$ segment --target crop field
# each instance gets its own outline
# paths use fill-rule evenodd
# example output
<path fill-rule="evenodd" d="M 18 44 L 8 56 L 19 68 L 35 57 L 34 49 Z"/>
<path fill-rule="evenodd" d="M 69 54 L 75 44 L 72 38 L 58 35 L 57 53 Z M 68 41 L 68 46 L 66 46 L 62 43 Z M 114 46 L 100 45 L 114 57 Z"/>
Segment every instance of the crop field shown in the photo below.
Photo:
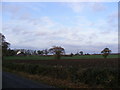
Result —
<path fill-rule="evenodd" d="M 50 60 L 54 59 L 54 56 L 7 56 L 2 59 L 9 60 Z M 102 60 L 103 56 L 101 55 L 82 55 L 80 56 L 71 56 L 73 57 L 67 56 L 62 56 L 61 59 L 100 59 L 101 58 Z M 120 55 L 110 55 L 106 58 L 119 58 L 120 56 Z"/>

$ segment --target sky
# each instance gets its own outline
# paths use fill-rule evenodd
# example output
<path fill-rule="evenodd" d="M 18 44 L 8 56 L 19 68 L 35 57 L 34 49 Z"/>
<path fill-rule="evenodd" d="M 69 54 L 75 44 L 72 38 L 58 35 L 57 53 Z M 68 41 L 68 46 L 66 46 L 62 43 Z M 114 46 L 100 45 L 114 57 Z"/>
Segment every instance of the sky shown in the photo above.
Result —
<path fill-rule="evenodd" d="M 3 2 L 2 5 L 2 32 L 5 36 L 7 41 L 11 44 L 10 48 L 14 49 L 18 49 L 22 48 L 27 49 L 33 49 L 38 50 L 49 49 L 53 46 L 60 46 L 64 48 L 67 54 L 68 53 L 76 53 L 80 51 L 82 51 L 85 53 L 99 53 L 106 47 L 110 49 L 113 53 L 117 53 L 118 51 L 118 3 L 116 2 Z"/>

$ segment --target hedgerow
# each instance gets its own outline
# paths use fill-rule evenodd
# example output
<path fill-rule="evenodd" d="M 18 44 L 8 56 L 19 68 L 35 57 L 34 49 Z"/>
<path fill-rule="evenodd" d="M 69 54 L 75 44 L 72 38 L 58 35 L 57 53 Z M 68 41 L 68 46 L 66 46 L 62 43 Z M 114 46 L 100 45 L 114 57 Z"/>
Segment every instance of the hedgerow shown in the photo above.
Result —
<path fill-rule="evenodd" d="M 93 67 L 87 68 L 83 68 L 76 66 L 77 67 L 73 66 L 66 66 L 68 67 L 57 65 L 52 66 L 33 64 L 16 63 L 3 63 L 3 67 L 8 68 L 12 70 L 20 71 L 25 72 L 31 74 L 36 74 L 40 75 L 47 76 L 58 79 L 67 80 L 73 83 L 80 84 L 78 83 L 83 83 L 88 85 L 92 87 L 99 85 L 100 85 L 104 87 L 118 87 L 120 83 L 119 84 L 120 79 L 118 78 L 119 76 L 120 69 L 116 68 L 103 68 L 105 67 L 101 68 Z"/>

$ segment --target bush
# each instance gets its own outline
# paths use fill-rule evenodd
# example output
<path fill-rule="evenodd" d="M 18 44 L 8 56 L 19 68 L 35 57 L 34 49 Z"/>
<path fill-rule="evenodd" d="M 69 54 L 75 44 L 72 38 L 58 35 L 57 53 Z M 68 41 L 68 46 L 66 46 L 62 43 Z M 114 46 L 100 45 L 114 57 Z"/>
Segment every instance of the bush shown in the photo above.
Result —
<path fill-rule="evenodd" d="M 110 69 L 106 68 L 102 68 L 104 69 L 98 68 L 93 69 L 95 68 L 89 68 L 81 72 L 79 71 L 77 74 L 78 77 L 77 78 L 78 81 L 81 82 L 82 82 L 91 86 L 91 85 L 95 86 L 93 85 L 102 85 L 106 87 L 117 87 L 118 85 L 118 70 L 116 69 L 108 68 Z"/>

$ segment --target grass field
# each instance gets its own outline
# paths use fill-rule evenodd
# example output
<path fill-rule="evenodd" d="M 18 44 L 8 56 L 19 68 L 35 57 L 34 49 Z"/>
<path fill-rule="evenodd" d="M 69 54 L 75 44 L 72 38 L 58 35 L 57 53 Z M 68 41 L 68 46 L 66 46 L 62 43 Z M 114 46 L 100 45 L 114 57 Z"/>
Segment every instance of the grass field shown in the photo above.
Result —
<path fill-rule="evenodd" d="M 4 57 L 3 59 L 8 60 L 49 60 L 54 59 L 54 56 L 6 56 L 8 57 Z M 101 55 L 84 55 L 80 56 L 67 57 L 69 56 L 65 57 L 67 56 L 62 56 L 61 59 L 92 59 L 103 58 L 103 56 Z M 119 58 L 120 56 L 118 55 L 110 55 L 106 58 Z"/>

